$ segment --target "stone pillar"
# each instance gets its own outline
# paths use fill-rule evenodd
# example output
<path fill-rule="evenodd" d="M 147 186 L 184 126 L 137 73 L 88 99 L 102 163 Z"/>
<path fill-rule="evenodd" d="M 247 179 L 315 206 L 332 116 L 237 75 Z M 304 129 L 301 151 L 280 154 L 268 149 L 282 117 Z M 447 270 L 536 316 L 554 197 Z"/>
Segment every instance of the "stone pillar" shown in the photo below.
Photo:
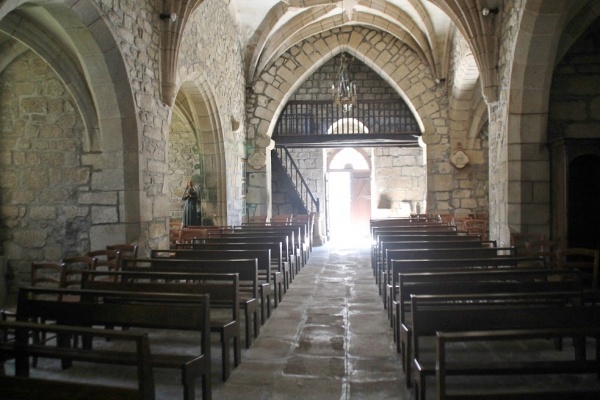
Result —
<path fill-rule="evenodd" d="M 8 291 L 6 279 L 5 280 L 7 269 L 7 260 L 5 256 L 0 256 L 0 309 L 6 304 L 7 292 Z"/>

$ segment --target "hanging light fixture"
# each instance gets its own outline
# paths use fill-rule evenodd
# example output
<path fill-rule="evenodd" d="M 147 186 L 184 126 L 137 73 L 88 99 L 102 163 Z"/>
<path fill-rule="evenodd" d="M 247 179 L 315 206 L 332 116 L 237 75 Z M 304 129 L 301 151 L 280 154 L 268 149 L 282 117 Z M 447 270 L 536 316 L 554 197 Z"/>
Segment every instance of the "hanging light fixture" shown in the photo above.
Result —
<path fill-rule="evenodd" d="M 345 112 L 349 111 L 353 106 L 357 104 L 357 99 L 356 84 L 351 81 L 348 68 L 352 61 L 352 57 L 346 57 L 345 53 L 342 53 L 340 58 L 341 62 L 336 78 L 336 82 L 332 85 L 333 95 L 333 103 L 336 105 L 342 105 L 344 113 Z M 342 0 L 342 10 L 341 17 L 343 26 L 345 12 L 344 1 Z"/>
<path fill-rule="evenodd" d="M 357 95 L 356 84 L 350 80 L 348 67 L 352 60 L 347 58 L 343 52 L 341 55 L 341 64 L 337 74 L 336 81 L 332 86 L 333 92 L 333 104 L 344 106 L 344 111 L 350 110 L 353 106 L 357 104 Z"/>

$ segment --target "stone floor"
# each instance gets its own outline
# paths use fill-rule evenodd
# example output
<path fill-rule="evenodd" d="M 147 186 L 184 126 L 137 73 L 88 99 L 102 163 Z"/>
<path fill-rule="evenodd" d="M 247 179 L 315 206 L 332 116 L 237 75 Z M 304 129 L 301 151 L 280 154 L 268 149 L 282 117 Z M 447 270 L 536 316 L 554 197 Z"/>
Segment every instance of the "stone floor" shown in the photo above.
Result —
<path fill-rule="evenodd" d="M 370 265 L 369 245 L 366 241 L 346 243 L 331 243 L 314 249 L 309 262 L 295 279 L 283 301 L 263 327 L 259 336 L 250 349 L 244 352 L 242 364 L 236 369 L 227 383 L 215 385 L 214 399 L 304 399 L 408 399 L 399 360 L 396 354 L 391 331 L 379 297 Z"/>

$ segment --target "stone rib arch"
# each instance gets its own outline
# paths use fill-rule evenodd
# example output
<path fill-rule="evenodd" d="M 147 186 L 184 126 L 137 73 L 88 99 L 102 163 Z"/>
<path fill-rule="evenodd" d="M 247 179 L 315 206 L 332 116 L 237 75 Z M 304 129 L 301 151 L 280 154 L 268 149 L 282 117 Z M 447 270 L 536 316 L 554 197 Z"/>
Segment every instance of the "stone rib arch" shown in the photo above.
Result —
<path fill-rule="evenodd" d="M 514 45 L 515 51 L 510 72 L 511 80 L 508 94 L 510 101 L 505 124 L 494 120 L 490 121 L 490 132 L 498 132 L 498 143 L 495 149 L 490 148 L 490 158 L 494 155 L 497 159 L 495 170 L 490 170 L 490 176 L 506 177 L 495 182 L 496 189 L 490 186 L 490 208 L 499 222 L 490 224 L 490 235 L 507 242 L 511 231 L 518 232 L 535 231 L 549 235 L 550 219 L 550 195 L 537 190 L 535 197 L 532 192 L 535 187 L 544 187 L 549 193 L 550 171 L 549 155 L 546 145 L 547 135 L 549 94 L 552 76 L 558 57 L 559 51 L 564 51 L 566 29 L 574 16 L 583 11 L 586 5 L 596 3 L 595 0 L 576 0 L 569 2 L 558 0 L 549 0 L 542 2 L 526 2 L 519 25 L 532 28 L 527 30 L 521 30 Z M 527 174 L 532 168 L 540 172 L 535 177 Z M 534 201 L 534 198 L 548 198 L 548 201 Z M 581 22 L 590 20 L 585 18 Z"/>
<path fill-rule="evenodd" d="M 342 23 L 342 18 L 338 15 L 332 16 L 324 20 L 320 20 L 304 26 L 297 30 L 287 29 L 287 34 L 282 34 L 274 38 L 267 43 L 256 67 L 256 71 L 263 71 L 271 66 L 274 62 L 291 48 L 300 44 L 311 37 L 324 34 L 346 25 L 357 28 L 352 30 L 363 29 L 381 30 L 402 41 L 417 54 L 422 60 L 428 64 L 431 69 L 435 71 L 436 65 L 433 55 L 426 37 L 419 31 L 413 33 L 409 27 L 403 27 L 400 23 L 392 24 L 387 19 L 377 16 L 360 13 L 356 13 L 355 19 L 350 23 Z M 410 24 L 410 18 L 405 18 L 407 24 Z M 346 32 L 346 29 L 342 28 L 341 32 Z M 333 46 L 328 41 L 327 46 Z M 356 44 L 356 38 L 352 38 Z"/>
<path fill-rule="evenodd" d="M 195 76 L 189 76 L 180 86 L 175 106 L 183 112 L 194 132 L 198 149 L 204 161 L 204 170 L 206 186 L 205 193 L 207 202 L 205 211 L 218 216 L 224 224 L 227 220 L 227 206 L 226 179 L 228 168 L 225 157 L 223 130 L 214 95 L 214 91 L 206 77 L 201 74 L 195 74 Z"/>
<path fill-rule="evenodd" d="M 115 223 L 93 225 L 91 238 L 99 241 L 91 246 L 102 246 L 109 235 L 112 240 L 134 242 L 140 240 L 140 193 L 139 128 L 127 70 L 114 36 L 95 2 L 90 0 L 81 0 L 76 3 L 32 2 L 4 2 L 0 8 L 3 26 L 15 17 L 25 24 L 20 31 L 13 31 L 28 41 L 34 51 L 50 65 L 63 80 L 67 88 L 73 96 L 84 120 L 88 133 L 82 161 L 94 168 L 90 184 L 91 191 L 98 193 L 111 192 L 119 199 L 114 206 L 116 218 Z M 43 30 L 46 37 L 44 41 L 35 42 Z M 47 49 L 44 44 L 52 44 Z M 27 7 L 19 8 L 26 3 Z"/>
<path fill-rule="evenodd" d="M 254 81 L 255 75 L 259 70 L 258 65 L 261 59 L 272 57 L 268 56 L 265 57 L 265 53 L 270 54 L 264 50 L 274 39 L 269 35 L 280 20 L 285 14 L 288 8 L 285 5 L 277 4 L 270 11 L 257 31 L 261 33 L 260 37 L 256 39 L 257 42 L 252 50 L 251 54 L 246 53 L 248 61 L 246 66 L 247 76 L 247 80 L 250 82 Z M 311 20 L 320 18 L 328 13 L 336 7 L 335 6 L 323 7 L 317 10 L 310 9 L 303 12 L 298 16 L 296 21 L 300 20 L 303 26 L 305 23 L 305 14 Z M 280 31 L 280 37 L 286 37 L 286 34 L 290 35 L 294 32 L 284 26 Z"/>
<path fill-rule="evenodd" d="M 416 54 L 395 39 L 382 41 L 391 37 L 378 33 L 381 39 L 368 41 L 364 37 L 374 31 L 363 30 L 349 30 L 360 44 L 357 48 L 352 47 L 349 40 L 345 42 L 336 41 L 336 32 L 332 32 L 328 35 L 312 39 L 294 47 L 290 52 L 306 52 L 300 56 L 283 57 L 274 64 L 275 68 L 267 75 L 267 71 L 261 76 L 262 80 L 254 84 L 254 95 L 249 97 L 248 102 L 253 106 L 248 118 L 261 121 L 248 128 L 250 137 L 271 137 L 276 122 L 288 99 L 303 81 L 327 61 L 342 52 L 347 52 L 367 65 L 389 83 L 404 100 L 411 109 L 423 134 L 432 134 L 434 124 L 429 124 L 424 121 L 436 117 L 441 110 L 435 103 L 423 101 L 420 97 L 431 90 L 436 90 L 434 81 L 430 68 L 422 63 Z M 318 47 L 321 42 L 335 43 L 335 47 Z M 383 52 L 388 52 L 390 57 L 376 57 Z M 376 48 L 379 42 L 386 44 L 384 49 Z M 307 50 L 312 52 L 307 55 Z M 349 39 L 349 35 L 344 35 Z"/>
<path fill-rule="evenodd" d="M 489 122 L 488 110 L 488 106 L 480 92 L 476 92 L 477 97 L 473 99 L 472 106 L 471 119 L 471 123 L 468 127 L 467 134 L 467 148 L 473 148 L 477 139 L 486 139 L 484 138 L 480 138 L 479 135 L 483 126 Z"/>
<path fill-rule="evenodd" d="M 479 82 L 479 72 L 472 53 L 469 52 L 462 57 L 456 68 L 453 78 L 453 82 L 450 95 L 450 107 L 449 111 L 450 123 L 450 131 L 454 133 L 454 140 L 461 141 L 465 144 L 464 140 L 469 140 L 467 123 L 472 120 L 474 96 L 477 93 L 476 86 Z"/>

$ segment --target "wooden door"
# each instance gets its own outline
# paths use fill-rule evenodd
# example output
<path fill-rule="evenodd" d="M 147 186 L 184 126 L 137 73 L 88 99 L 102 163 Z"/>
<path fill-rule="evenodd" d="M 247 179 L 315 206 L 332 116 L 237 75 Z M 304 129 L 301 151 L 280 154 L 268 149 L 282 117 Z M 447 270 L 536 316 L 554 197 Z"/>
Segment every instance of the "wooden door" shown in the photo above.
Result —
<path fill-rule="evenodd" d="M 370 171 L 353 171 L 351 178 L 351 222 L 355 231 L 355 233 L 361 235 L 369 233 L 369 226 L 371 215 L 371 175 Z"/>

